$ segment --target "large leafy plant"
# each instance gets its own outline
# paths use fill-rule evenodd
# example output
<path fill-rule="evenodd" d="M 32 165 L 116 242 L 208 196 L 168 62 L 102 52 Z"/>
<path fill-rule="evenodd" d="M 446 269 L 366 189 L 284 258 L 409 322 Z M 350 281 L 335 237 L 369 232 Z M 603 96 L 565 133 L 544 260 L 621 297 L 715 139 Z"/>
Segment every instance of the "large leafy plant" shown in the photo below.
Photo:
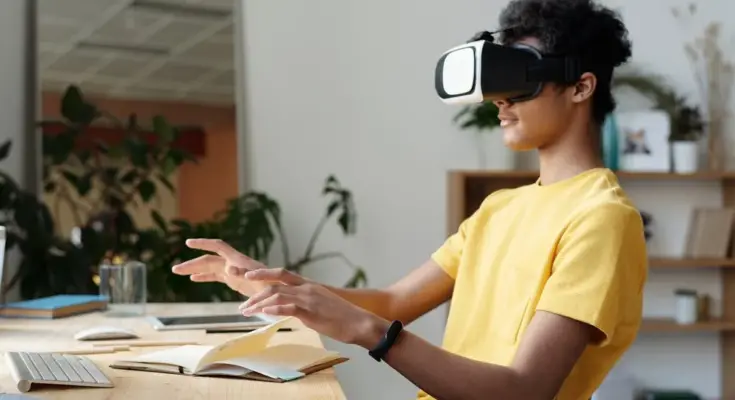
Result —
<path fill-rule="evenodd" d="M 346 284 L 354 287 L 366 283 L 365 273 L 340 252 L 315 253 L 315 243 L 329 219 L 335 218 L 346 235 L 354 234 L 356 216 L 351 192 L 340 185 L 336 178 L 330 177 L 323 188 L 330 202 L 303 255 L 292 259 L 281 222 L 281 211 L 277 202 L 264 193 L 253 191 L 232 200 L 209 221 L 194 223 L 181 219 L 166 220 L 154 207 L 150 213 L 155 226 L 144 228 L 138 226 L 130 215 L 133 208 L 150 202 L 163 190 L 175 191 L 169 177 L 183 163 L 195 158 L 175 145 L 180 131 L 161 117 L 154 117 L 144 128 L 133 113 L 122 120 L 87 101 L 78 87 L 70 86 L 61 99 L 61 120 L 41 122 L 44 133 L 43 149 L 44 189 L 54 201 L 48 205 L 8 184 L 13 194 L 5 204 L 0 195 L 0 207 L 9 208 L 17 223 L 10 240 L 21 244 L 24 258 L 23 265 L 10 284 L 20 283 L 23 297 L 30 298 L 62 293 L 92 293 L 98 290 L 94 280 L 97 268 L 104 259 L 115 258 L 142 260 L 148 265 L 148 301 L 232 301 L 240 296 L 224 285 L 195 283 L 170 271 L 171 265 L 202 255 L 184 245 L 187 238 L 198 237 L 223 239 L 252 258 L 265 261 L 279 238 L 287 268 L 299 272 L 309 264 L 331 258 L 338 258 L 354 269 L 354 275 Z M 59 236 L 48 208 L 53 206 L 57 216 L 67 209 L 72 215 L 80 236 L 69 241 Z M 89 130 L 101 125 L 113 126 L 124 132 L 123 136 L 90 138 Z"/>
<path fill-rule="evenodd" d="M 195 160 L 189 153 L 174 144 L 181 132 L 160 116 L 155 116 L 145 128 L 140 124 L 136 115 L 132 114 L 122 120 L 100 109 L 85 99 L 79 87 L 71 86 L 64 93 L 61 103 L 62 120 L 43 122 L 44 134 L 43 146 L 44 188 L 46 192 L 54 195 L 56 215 L 66 210 L 72 213 L 75 225 L 81 229 L 81 240 L 93 259 L 99 260 L 106 254 L 137 256 L 137 229 L 130 213 L 133 208 L 152 201 L 159 190 L 174 190 L 169 177 L 182 163 Z M 112 137 L 90 137 L 89 132 L 95 126 L 113 126 L 123 135 Z"/>
<path fill-rule="evenodd" d="M 323 194 L 328 197 L 327 207 L 303 253 L 297 257 L 293 257 L 282 224 L 282 212 L 277 202 L 263 192 L 252 191 L 229 201 L 226 208 L 217 213 L 212 221 L 194 224 L 178 219 L 168 222 L 156 217 L 156 228 L 142 233 L 143 241 L 150 241 L 149 248 L 157 250 L 149 254 L 147 262 L 151 267 L 149 276 L 151 296 L 154 301 L 223 301 L 239 299 L 238 295 L 222 285 L 215 283 L 193 283 L 188 278 L 170 274 L 171 265 L 200 256 L 201 252 L 185 247 L 185 240 L 192 237 L 219 238 L 227 242 L 235 248 L 255 259 L 267 263 L 275 242 L 280 241 L 284 268 L 299 273 L 311 264 L 330 259 L 337 259 L 353 270 L 352 276 L 345 284 L 348 288 L 367 285 L 367 277 L 364 271 L 339 251 L 316 252 L 316 245 L 322 231 L 330 220 L 335 220 L 345 235 L 354 235 L 356 227 L 356 214 L 352 193 L 341 185 L 335 176 L 329 176 L 325 183 Z"/>
<path fill-rule="evenodd" d="M 69 241 L 55 234 L 55 224 L 47 206 L 33 193 L 22 189 L 16 181 L 4 171 L 0 171 L 0 225 L 4 226 L 7 232 L 6 251 L 20 249 L 21 258 L 20 266 L 11 276 L 6 276 L 4 286 L 0 291 L 5 296 L 12 287 L 20 284 L 20 293 L 23 298 L 31 298 L 60 293 L 92 293 L 98 290 L 93 284 L 92 271 L 87 267 L 90 262 L 85 253 Z M 5 160 L 10 152 L 13 142 L 7 141 L 0 146 L 0 161 Z"/>

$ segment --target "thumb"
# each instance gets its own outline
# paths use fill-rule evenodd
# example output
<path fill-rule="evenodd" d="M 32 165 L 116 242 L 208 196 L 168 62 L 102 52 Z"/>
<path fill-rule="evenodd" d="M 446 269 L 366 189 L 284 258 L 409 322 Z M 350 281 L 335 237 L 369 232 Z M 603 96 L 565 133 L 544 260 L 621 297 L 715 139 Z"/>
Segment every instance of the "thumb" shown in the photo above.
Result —
<path fill-rule="evenodd" d="M 279 282 L 283 284 L 296 286 L 303 284 L 307 281 L 303 277 L 299 275 L 282 268 L 268 268 L 266 269 L 260 269 L 248 271 L 244 274 L 244 278 L 251 280 L 274 282 Z"/>

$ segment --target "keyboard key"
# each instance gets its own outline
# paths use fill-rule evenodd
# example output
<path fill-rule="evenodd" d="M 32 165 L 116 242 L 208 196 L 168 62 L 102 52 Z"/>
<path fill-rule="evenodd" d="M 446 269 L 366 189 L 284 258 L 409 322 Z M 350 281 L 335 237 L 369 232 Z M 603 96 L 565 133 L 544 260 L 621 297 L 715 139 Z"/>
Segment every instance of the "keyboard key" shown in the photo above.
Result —
<path fill-rule="evenodd" d="M 82 382 L 82 380 L 70 364 L 63 355 L 59 354 L 53 354 L 52 356 L 54 360 L 68 378 L 69 381 L 74 382 Z"/>
<path fill-rule="evenodd" d="M 98 383 L 110 383 L 109 379 L 101 372 L 97 366 L 88 359 L 83 357 L 78 357 L 78 360 L 85 368 L 94 378 Z"/>
<path fill-rule="evenodd" d="M 50 381 L 54 380 L 54 376 L 49 369 L 45 364 L 38 353 L 23 353 L 22 355 L 26 356 L 30 359 L 32 363 L 40 373 L 42 379 Z"/>
<path fill-rule="evenodd" d="M 41 358 L 45 364 L 50 370 L 54 376 L 57 381 L 63 382 L 67 382 L 69 379 L 54 359 L 52 353 L 42 353 Z"/>

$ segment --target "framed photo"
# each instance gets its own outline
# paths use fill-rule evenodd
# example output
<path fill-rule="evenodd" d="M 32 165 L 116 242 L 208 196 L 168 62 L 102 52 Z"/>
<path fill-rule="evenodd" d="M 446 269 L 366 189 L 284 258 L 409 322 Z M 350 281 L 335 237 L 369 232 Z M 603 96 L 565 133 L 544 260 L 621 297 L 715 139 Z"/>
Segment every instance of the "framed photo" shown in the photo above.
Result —
<path fill-rule="evenodd" d="M 641 110 L 639 111 L 628 111 L 616 113 L 615 116 L 618 127 L 619 153 L 619 164 L 620 170 L 642 172 L 670 172 L 670 161 L 669 138 L 671 126 L 670 119 L 667 113 L 659 110 Z"/>

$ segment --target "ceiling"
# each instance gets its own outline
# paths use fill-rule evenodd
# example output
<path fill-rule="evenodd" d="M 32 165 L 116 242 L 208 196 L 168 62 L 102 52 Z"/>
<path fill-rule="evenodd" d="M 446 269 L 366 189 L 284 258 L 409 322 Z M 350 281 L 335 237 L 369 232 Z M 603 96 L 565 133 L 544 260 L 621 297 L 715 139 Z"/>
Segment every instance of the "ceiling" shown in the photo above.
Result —
<path fill-rule="evenodd" d="M 39 15 L 38 22 L 40 78 L 44 90 L 59 91 L 73 83 L 79 85 L 84 93 L 122 98 L 176 100 L 199 103 L 217 103 L 230 104 L 234 103 L 233 19 L 232 15 L 234 0 L 39 0 Z"/>

